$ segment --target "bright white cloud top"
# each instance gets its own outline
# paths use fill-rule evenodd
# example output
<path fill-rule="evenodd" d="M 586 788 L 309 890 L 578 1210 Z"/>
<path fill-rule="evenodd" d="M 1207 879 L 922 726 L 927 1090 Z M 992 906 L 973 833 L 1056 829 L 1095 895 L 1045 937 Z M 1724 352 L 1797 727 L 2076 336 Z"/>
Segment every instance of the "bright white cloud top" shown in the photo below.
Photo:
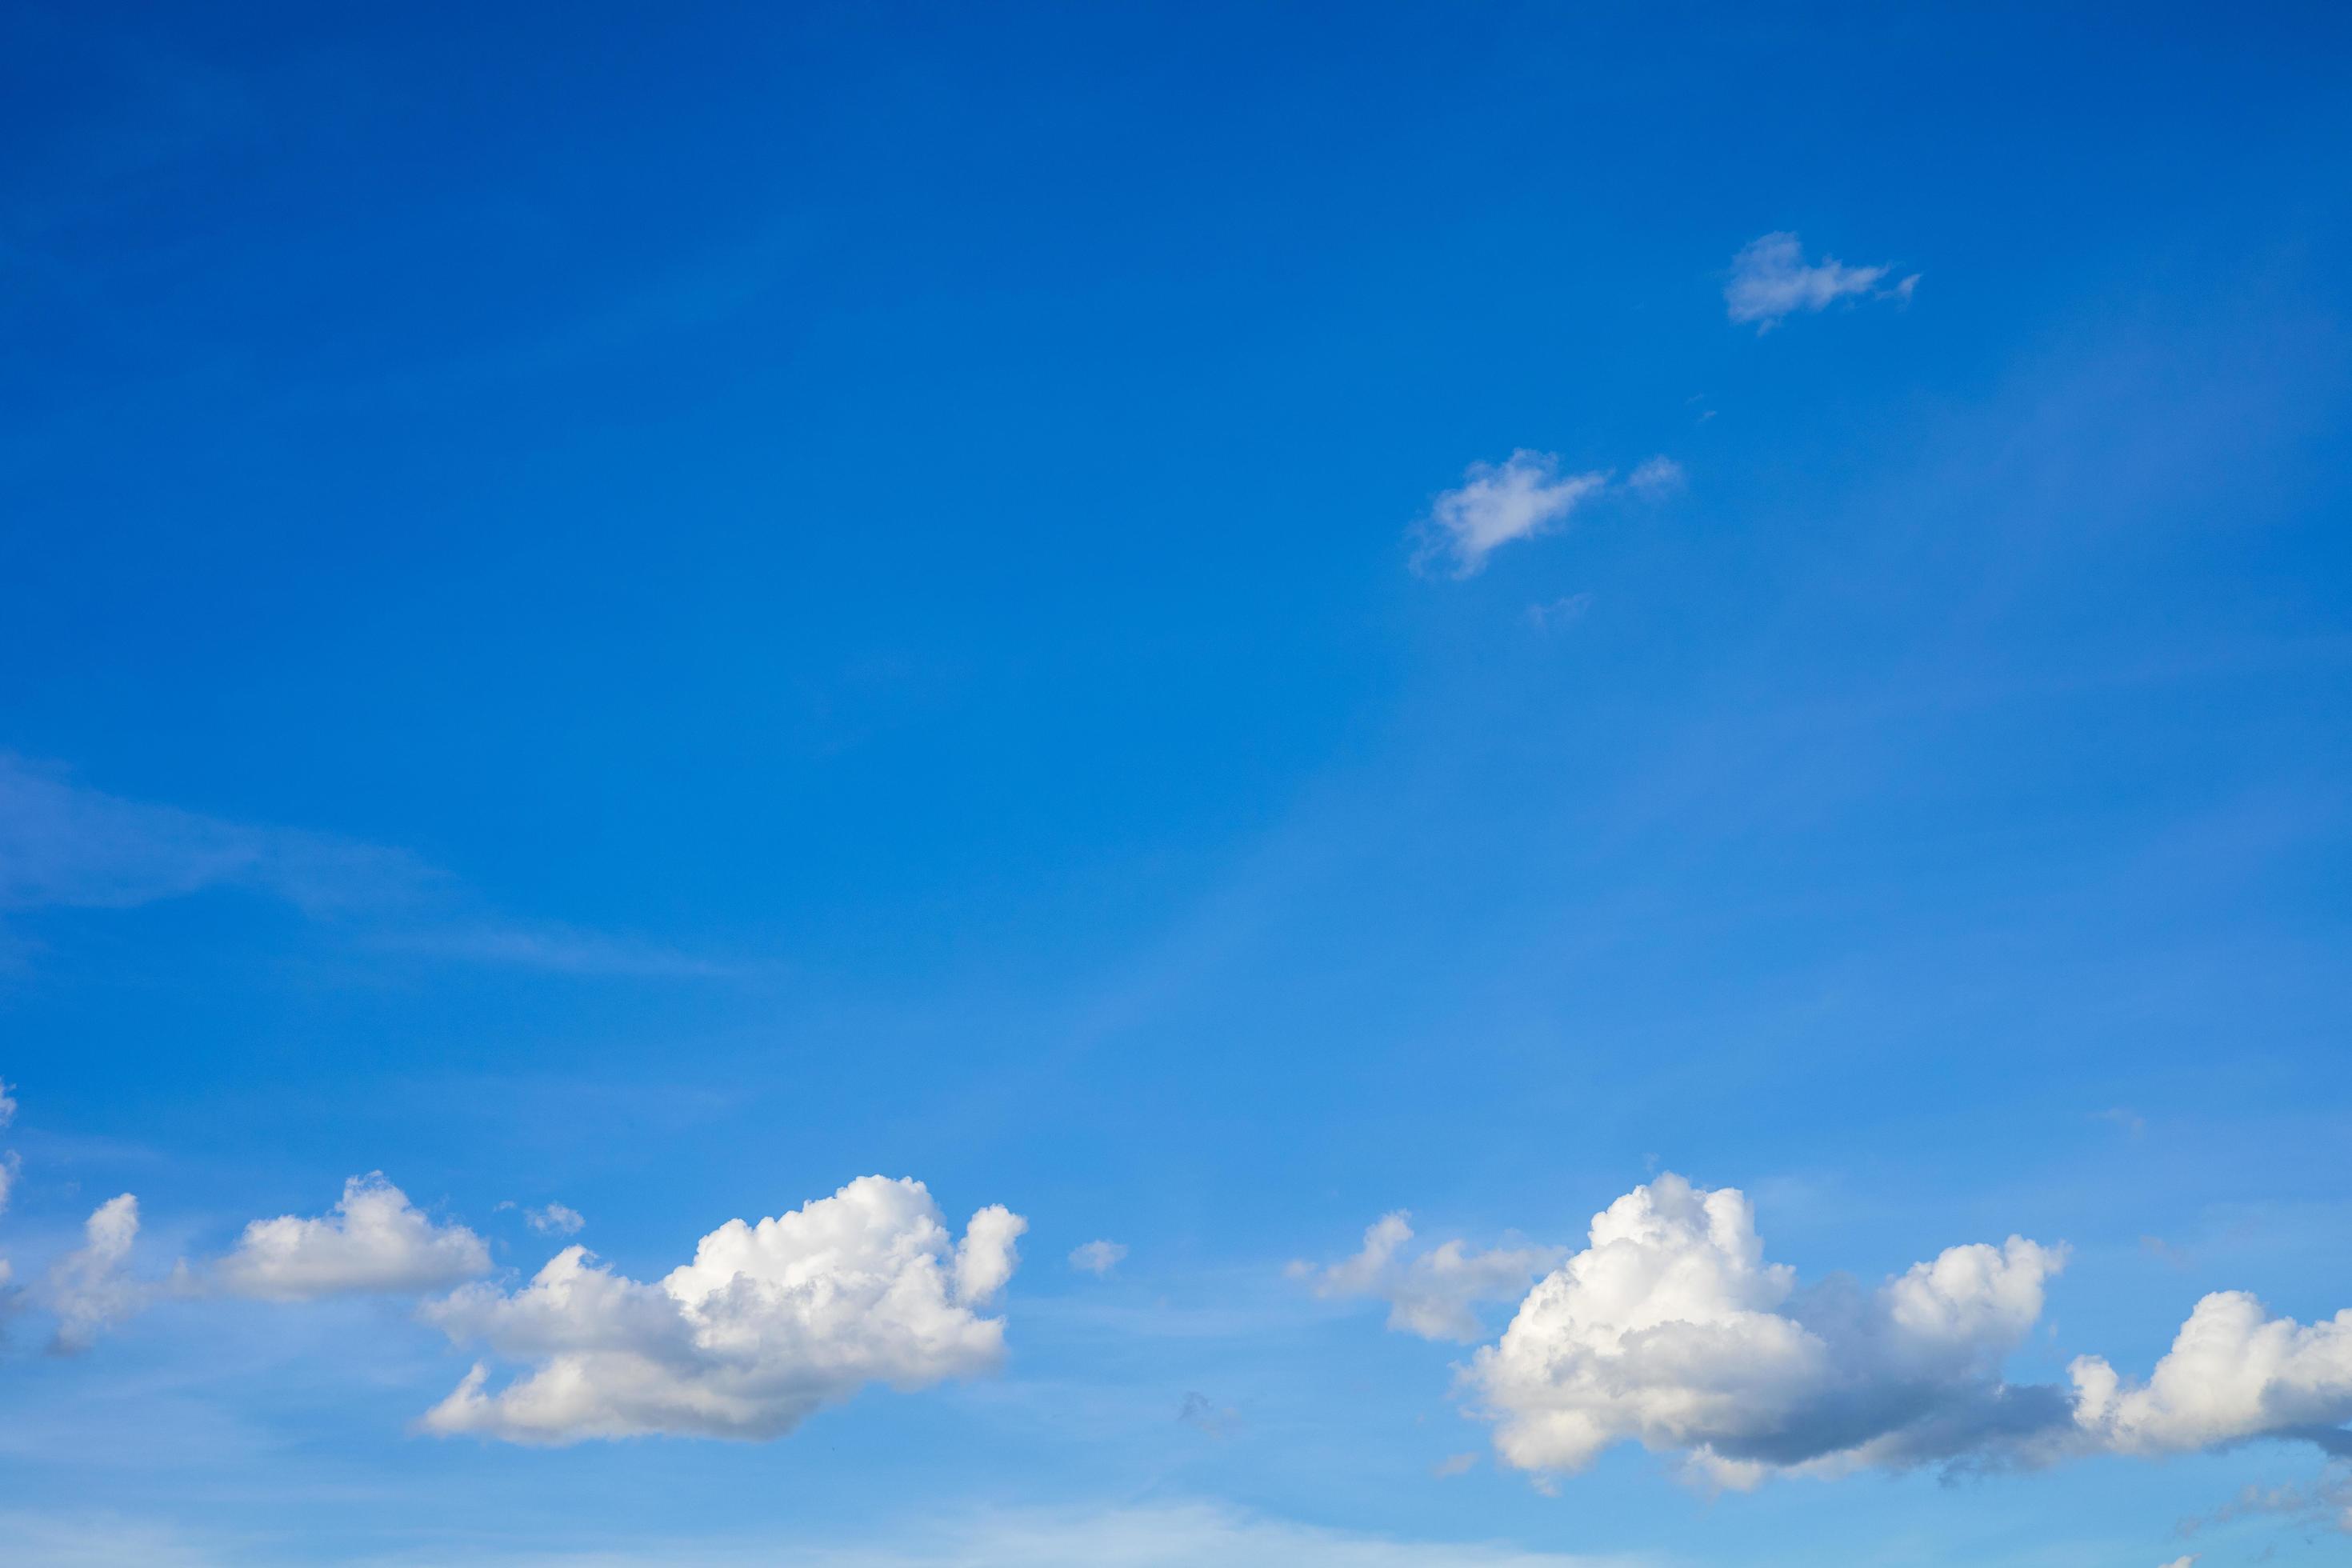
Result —
<path fill-rule="evenodd" d="M 2063 1268 L 2066 1249 L 2021 1238 L 1955 1246 L 1872 1289 L 1839 1278 L 1802 1286 L 1788 1266 L 1766 1262 L 1749 1200 L 1737 1189 L 1705 1190 L 1670 1173 L 1622 1195 L 1591 1221 L 1587 1242 L 1529 1289 L 1498 1342 L 1480 1349 L 1461 1376 L 1475 1412 L 1495 1423 L 1495 1448 L 1504 1463 L 1535 1473 L 1576 1472 L 1621 1442 L 1673 1456 L 1711 1484 L 1748 1488 L 1778 1472 L 1828 1474 L 1969 1461 L 2045 1462 L 2086 1452 L 2158 1454 L 2210 1448 L 2264 1436 L 2310 1439 L 2335 1452 L 2352 1445 L 2352 1310 L 2310 1327 L 2267 1316 L 2250 1295 L 2223 1291 L 2202 1300 L 2145 1386 L 2129 1386 L 2099 1357 L 2077 1359 L 2069 1387 L 2007 1383 L 2001 1366 L 2041 1320 L 2048 1284 Z M 1475 1338 L 1472 1302 L 1500 1289 L 1509 1267 L 1544 1268 L 1538 1251 L 1473 1254 L 1454 1241 L 1406 1260 L 1411 1227 L 1395 1213 L 1371 1226 L 1360 1254 L 1323 1270 L 1304 1270 L 1323 1295 L 1364 1295 L 1391 1302 L 1390 1326 L 1432 1338 Z"/>
<path fill-rule="evenodd" d="M 436 1225 L 379 1172 L 347 1179 L 341 1200 L 330 1215 L 313 1218 L 287 1215 L 249 1223 L 236 1247 L 215 1267 L 221 1287 L 235 1294 L 280 1301 L 347 1294 L 421 1292 L 437 1289 L 488 1273 L 492 1264 L 481 1237 L 461 1225 Z"/>
<path fill-rule="evenodd" d="M 867 1175 L 778 1218 L 730 1221 L 701 1238 L 693 1260 L 650 1285 L 611 1272 L 580 1247 L 566 1247 L 520 1292 L 470 1285 L 425 1310 L 457 1342 L 478 1342 L 532 1369 L 494 1392 L 484 1363 L 424 1419 L 428 1430 L 542 1444 L 661 1434 L 761 1440 L 787 1434 L 815 1410 L 877 1382 L 906 1391 L 992 1370 L 1003 1358 L 1004 1320 L 980 1315 L 1013 1273 L 1025 1220 L 997 1205 L 978 1211 L 957 1243 L 922 1183 Z"/>
<path fill-rule="evenodd" d="M 2336 1430 L 2352 1419 L 2352 1309 L 2305 1327 L 2290 1319 L 2270 1317 L 2252 1294 L 2226 1290 L 2201 1298 L 2145 1385 L 2127 1386 L 2104 1358 L 2089 1355 L 2074 1361 L 2069 1372 L 2079 1395 L 2075 1419 L 2103 1447 L 2135 1454 L 2173 1453 L 2217 1447 L 2259 1436 L 2305 1435 L 2339 1454 L 2352 1453 L 2352 1434 Z"/>
<path fill-rule="evenodd" d="M 1916 274 L 1885 289 L 1880 286 L 1891 270 L 1887 266 L 1846 267 L 1832 257 L 1808 264 L 1799 235 L 1778 231 L 1752 240 L 1737 254 L 1724 292 L 1728 319 L 1736 323 L 1755 323 L 1760 334 L 1793 314 L 1817 312 L 1843 299 L 1869 297 L 1908 298 L 1918 280 Z"/>

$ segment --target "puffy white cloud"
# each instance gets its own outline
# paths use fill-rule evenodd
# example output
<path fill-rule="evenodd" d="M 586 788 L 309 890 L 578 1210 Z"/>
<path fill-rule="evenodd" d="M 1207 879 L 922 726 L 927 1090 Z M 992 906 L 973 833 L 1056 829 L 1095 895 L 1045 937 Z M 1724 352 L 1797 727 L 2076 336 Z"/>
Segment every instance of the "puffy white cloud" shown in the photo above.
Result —
<path fill-rule="evenodd" d="M 1468 577 L 1482 570 L 1490 552 L 1507 542 L 1544 532 L 1560 524 L 1578 505 L 1606 489 L 1609 476 L 1601 471 L 1562 474 L 1556 455 L 1519 448 L 1504 464 L 1473 463 L 1462 486 L 1440 494 L 1423 527 L 1423 544 L 1414 561 L 1422 569 L 1442 561 L 1455 577 Z"/>
<path fill-rule="evenodd" d="M 1738 252 L 1724 292 L 1728 317 L 1734 323 L 1756 322 L 1760 334 L 1793 313 L 1820 311 L 1841 299 L 1860 295 L 1908 299 L 1916 284 L 1916 274 L 1884 289 L 1880 286 L 1890 271 L 1886 266 L 1848 267 L 1831 258 L 1808 264 L 1799 236 L 1790 232 L 1774 232 L 1753 240 Z"/>
<path fill-rule="evenodd" d="M 1408 1210 L 1386 1214 L 1365 1231 L 1362 1248 L 1354 1256 L 1320 1269 L 1301 1262 L 1290 1265 L 1291 1277 L 1309 1280 L 1320 1298 L 1368 1297 L 1390 1303 L 1389 1326 L 1432 1340 L 1474 1341 L 1486 1331 L 1472 1309 L 1480 1301 L 1509 1300 L 1525 1292 L 1530 1280 L 1558 1262 L 1564 1248 L 1511 1247 L 1475 1252 L 1454 1239 L 1407 1258 L 1402 1250 L 1414 1236 Z"/>
<path fill-rule="evenodd" d="M 585 1226 L 584 1215 L 562 1203 L 551 1202 L 542 1207 L 524 1209 L 523 1213 L 526 1222 L 533 1230 L 541 1234 L 566 1236 L 576 1235 Z"/>
<path fill-rule="evenodd" d="M 1129 1254 L 1129 1249 L 1125 1245 L 1108 1240 L 1097 1239 L 1085 1243 L 1072 1250 L 1068 1256 L 1069 1266 L 1076 1270 L 1093 1274 L 1098 1277 L 1108 1276 Z"/>
<path fill-rule="evenodd" d="M 236 1248 L 215 1266 L 221 1285 L 234 1294 L 283 1301 L 342 1294 L 435 1290 L 488 1272 L 490 1258 L 481 1238 L 462 1225 L 436 1226 L 379 1172 L 348 1179 L 332 1215 L 315 1218 L 287 1215 L 249 1223 Z"/>
<path fill-rule="evenodd" d="M 2352 1309 L 2305 1327 L 2292 1319 L 2269 1317 L 2253 1295 L 2225 1290 L 2201 1298 L 2144 1385 L 2127 1386 L 2103 1357 L 2082 1356 L 2069 1368 L 2078 1396 L 2074 1419 L 2102 1447 L 2137 1455 L 2182 1452 L 2268 1436 L 2304 1436 L 2340 1452 L 2352 1450 L 2352 1434 L 2339 1429 L 2352 1420 Z"/>
<path fill-rule="evenodd" d="M 49 1274 L 47 1302 L 59 1319 L 54 1343 L 60 1352 L 86 1350 L 102 1331 L 132 1317 L 153 1299 L 154 1284 L 131 1277 L 126 1267 L 140 1227 L 137 1198 L 127 1192 L 100 1205 L 86 1221 L 84 1246 L 65 1255 L 53 1265 Z"/>
<path fill-rule="evenodd" d="M 1465 1379 L 1496 1426 L 1496 1448 L 1507 1464 L 1535 1471 L 1573 1471 L 1623 1440 L 1682 1456 L 1717 1483 L 1747 1487 L 1777 1469 L 1916 1465 L 2043 1440 L 2069 1420 L 2060 1391 L 2004 1384 L 1998 1366 L 2040 1315 L 2045 1281 L 2063 1266 L 2063 1252 L 2013 1237 L 2002 1247 L 1958 1246 L 1872 1290 L 1835 1279 L 1801 1292 L 1790 1268 L 1765 1263 L 1749 1202 L 1737 1189 L 1702 1190 L 1670 1173 L 1622 1197 L 1591 1221 L 1589 1245 L 1534 1287 L 1497 1343 L 1478 1352 Z"/>
<path fill-rule="evenodd" d="M 736 1218 L 701 1238 L 693 1260 L 650 1285 L 612 1272 L 577 1246 L 563 1249 L 520 1292 L 469 1285 L 424 1310 L 457 1342 L 482 1342 L 497 1355 L 533 1364 L 528 1373 L 493 1393 L 483 1363 L 424 1419 L 427 1429 L 546 1444 L 660 1433 L 761 1440 L 787 1433 L 815 1410 L 877 1381 L 905 1390 L 991 1370 L 1002 1357 L 1004 1321 L 978 1314 L 1012 1275 L 1025 1221 L 997 1205 L 978 1212 L 956 1245 L 922 1184 L 868 1175 L 793 1212 L 750 1225 Z"/>

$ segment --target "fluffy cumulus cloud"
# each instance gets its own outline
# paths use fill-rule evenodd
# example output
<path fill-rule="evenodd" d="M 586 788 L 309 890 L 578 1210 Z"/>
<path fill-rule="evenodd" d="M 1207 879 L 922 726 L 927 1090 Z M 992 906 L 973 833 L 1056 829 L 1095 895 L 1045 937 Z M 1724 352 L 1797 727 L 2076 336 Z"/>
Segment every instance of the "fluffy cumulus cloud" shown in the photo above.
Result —
<path fill-rule="evenodd" d="M 2063 1266 L 2063 1251 L 2021 1239 L 1954 1247 L 1871 1290 L 1835 1280 L 1801 1291 L 1790 1268 L 1765 1262 L 1748 1200 L 1736 1189 L 1705 1191 L 1668 1174 L 1622 1197 L 1592 1220 L 1589 1244 L 1533 1288 L 1497 1343 L 1481 1350 L 1467 1372 L 1468 1384 L 1496 1426 L 1496 1448 L 1506 1462 L 1531 1471 L 1575 1471 L 1620 1441 L 1681 1455 L 1718 1483 L 1748 1486 L 1775 1469 L 1928 1463 L 2033 1439 L 2065 1424 L 2069 1406 L 2059 1390 L 2006 1385 L 1998 1366 L 2040 1316 L 2045 1282 Z"/>
<path fill-rule="evenodd" d="M 86 1221 L 84 1245 L 60 1258 L 49 1271 L 47 1301 L 58 1319 L 54 1343 L 60 1352 L 88 1350 L 102 1331 L 138 1313 L 153 1299 L 156 1286 L 131 1274 L 128 1264 L 141 1226 L 137 1197 L 126 1192 L 100 1205 Z"/>
<path fill-rule="evenodd" d="M 1504 544 L 1558 528 L 1579 505 L 1602 491 L 1609 482 L 1606 472 L 1562 473 L 1557 456 L 1521 448 L 1502 464 L 1473 463 L 1461 486 L 1439 495 L 1423 524 L 1416 564 L 1425 570 L 1438 565 L 1457 577 L 1467 577 L 1483 570 L 1490 552 Z"/>
<path fill-rule="evenodd" d="M 2222 1291 L 2200 1299 L 2144 1385 L 2127 1385 L 2103 1357 L 2079 1357 L 2069 1369 L 2077 1394 L 2075 1421 L 2102 1447 L 2135 1454 L 2175 1453 L 2222 1446 L 2260 1436 L 2305 1436 L 2334 1452 L 2352 1454 L 2352 1433 L 2341 1430 L 2352 1418 L 2352 1309 L 2305 1327 L 2288 1318 L 2268 1316 L 2256 1298 L 2242 1291 Z"/>
<path fill-rule="evenodd" d="M 1751 241 L 1737 254 L 1724 291 L 1728 317 L 1734 323 L 1755 323 L 1760 334 L 1794 313 L 1821 311 L 1840 300 L 1862 297 L 1907 299 L 1917 282 L 1916 274 L 1891 286 L 1882 286 L 1891 269 L 1885 266 L 1848 267 L 1829 257 L 1809 264 L 1798 235 L 1778 231 Z"/>
<path fill-rule="evenodd" d="M 1288 1268 L 1291 1277 L 1308 1281 L 1320 1298 L 1373 1298 L 1390 1305 L 1389 1326 L 1429 1339 L 1468 1342 L 1486 1331 L 1473 1308 L 1480 1302 L 1508 1300 L 1523 1294 L 1533 1279 L 1559 1261 L 1561 1248 L 1507 1247 L 1478 1251 L 1455 1239 L 1408 1256 L 1414 1235 L 1407 1210 L 1387 1214 L 1367 1229 L 1359 1253 L 1322 1268 L 1297 1261 Z"/>
<path fill-rule="evenodd" d="M 908 1390 L 992 1369 L 1003 1356 L 1004 1320 L 980 1313 L 1012 1276 L 1025 1220 L 995 1205 L 977 1212 L 957 1242 L 922 1184 L 869 1175 L 789 1214 L 751 1224 L 734 1219 L 701 1238 L 692 1260 L 651 1284 L 614 1273 L 577 1246 L 564 1249 L 519 1291 L 469 1285 L 425 1310 L 457 1342 L 477 1342 L 530 1369 L 495 1391 L 482 1363 L 424 1421 L 428 1430 L 549 1444 L 659 1433 L 757 1440 L 786 1434 L 814 1411 L 876 1382 Z"/>
<path fill-rule="evenodd" d="M 488 1272 L 491 1259 L 481 1238 L 462 1225 L 436 1225 L 378 1172 L 347 1180 L 341 1198 L 331 1215 L 313 1218 L 288 1215 L 251 1222 L 235 1249 L 216 1264 L 215 1272 L 222 1287 L 233 1294 L 269 1300 L 293 1300 L 354 1293 L 420 1292 L 437 1289 Z"/>

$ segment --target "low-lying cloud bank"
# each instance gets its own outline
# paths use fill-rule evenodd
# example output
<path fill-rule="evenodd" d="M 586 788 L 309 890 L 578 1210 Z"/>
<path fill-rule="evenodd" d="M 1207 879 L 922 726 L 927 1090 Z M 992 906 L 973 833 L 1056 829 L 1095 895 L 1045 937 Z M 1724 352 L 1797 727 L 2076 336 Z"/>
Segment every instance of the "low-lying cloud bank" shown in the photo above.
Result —
<path fill-rule="evenodd" d="M 2068 1385 L 2010 1384 L 2000 1369 L 2041 1319 L 2047 1284 L 2065 1265 L 2065 1249 L 2023 1239 L 1955 1247 L 1872 1289 L 1840 1278 L 1801 1287 L 1788 1266 L 1766 1263 L 1749 1201 L 1737 1189 L 1703 1190 L 1671 1173 L 1623 1195 L 1591 1221 L 1587 1243 L 1533 1284 L 1497 1342 L 1479 1349 L 1460 1375 L 1473 1411 L 1495 1423 L 1495 1447 L 1503 1462 L 1537 1474 L 1573 1472 L 1622 1441 L 1678 1457 L 1696 1475 L 1717 1485 L 1748 1488 L 1778 1472 L 1835 1474 L 1857 1468 L 2037 1464 L 2092 1452 L 2152 1455 L 2210 1448 L 2262 1437 L 2305 1438 L 2339 1454 L 2352 1445 L 2352 1310 L 2308 1326 L 2268 1315 L 2250 1294 L 2222 1291 L 2204 1298 L 2145 1384 L 2130 1384 L 2098 1356 L 2075 1360 Z M 1412 1231 L 1394 1215 L 1369 1232 L 1362 1254 L 1313 1276 L 1323 1292 L 1369 1294 L 1391 1301 L 1391 1325 L 1433 1337 L 1459 1337 L 1475 1292 L 1525 1264 L 1528 1252 L 1469 1253 L 1454 1241 L 1410 1259 L 1400 1254 Z"/>
<path fill-rule="evenodd" d="M 979 1314 L 1012 1277 L 1026 1221 L 999 1205 L 979 1210 L 956 1242 L 922 1183 L 867 1175 L 793 1212 L 751 1225 L 734 1218 L 700 1239 L 693 1260 L 651 1284 L 612 1272 L 579 1246 L 564 1248 L 519 1292 L 476 1284 L 425 1307 L 424 1315 L 459 1343 L 477 1342 L 530 1369 L 495 1391 L 488 1363 L 478 1363 L 457 1389 L 423 1419 L 426 1430 L 541 1444 L 663 1434 L 760 1440 L 788 1433 L 815 1410 L 877 1382 L 905 1391 L 992 1370 L 1003 1357 L 1004 1320 Z"/>

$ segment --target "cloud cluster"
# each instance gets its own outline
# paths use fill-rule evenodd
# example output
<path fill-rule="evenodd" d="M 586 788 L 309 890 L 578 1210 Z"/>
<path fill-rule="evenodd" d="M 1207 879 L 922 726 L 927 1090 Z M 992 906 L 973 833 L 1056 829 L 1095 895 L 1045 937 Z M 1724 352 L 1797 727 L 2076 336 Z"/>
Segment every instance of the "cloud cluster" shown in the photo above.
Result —
<path fill-rule="evenodd" d="M 1622 1196 L 1591 1222 L 1589 1245 L 1534 1287 L 1497 1343 L 1478 1352 L 1466 1377 L 1496 1427 L 1496 1447 L 1506 1462 L 1531 1471 L 1575 1470 L 1622 1440 L 1683 1455 L 1719 1483 L 1748 1486 L 1772 1469 L 1945 1460 L 2046 1431 L 2067 1416 L 2057 1391 L 2003 1384 L 1998 1366 L 2040 1316 L 2045 1281 L 2063 1266 L 2063 1252 L 2013 1237 L 2002 1247 L 1956 1247 L 1872 1291 L 1835 1280 L 1801 1293 L 1791 1269 L 1764 1262 L 1749 1205 L 1738 1190 L 1702 1191 L 1670 1174 Z"/>
<path fill-rule="evenodd" d="M 313 1219 L 289 1215 L 250 1222 L 236 1247 L 215 1266 L 215 1278 L 228 1293 L 265 1300 L 300 1300 L 341 1294 L 419 1292 L 438 1289 L 489 1272 L 490 1258 L 482 1238 L 462 1225 L 437 1226 L 378 1172 L 348 1179 L 332 1215 Z"/>
<path fill-rule="evenodd" d="M 1309 1281 L 1318 1298 L 1371 1298 L 1390 1304 L 1389 1326 L 1427 1339 L 1469 1342 L 1486 1332 L 1473 1309 L 1479 1302 L 1513 1299 L 1526 1291 L 1531 1280 L 1559 1262 L 1562 1248 L 1509 1247 L 1476 1252 L 1455 1239 L 1408 1258 L 1403 1250 L 1414 1235 L 1407 1210 L 1386 1214 L 1365 1231 L 1361 1250 L 1351 1257 L 1319 1269 L 1299 1261 L 1289 1266 L 1291 1277 Z"/>
<path fill-rule="evenodd" d="M 757 1440 L 787 1433 L 815 1410 L 877 1382 L 906 1390 L 989 1370 L 1002 1357 L 1004 1321 L 979 1314 L 1013 1273 L 1025 1221 L 998 1205 L 978 1211 L 956 1243 L 922 1184 L 869 1175 L 796 1211 L 751 1225 L 734 1219 L 701 1238 L 693 1260 L 650 1284 L 612 1272 L 578 1246 L 564 1249 L 518 1292 L 470 1285 L 424 1310 L 457 1342 L 482 1342 L 497 1356 L 530 1364 L 529 1372 L 493 1392 L 483 1363 L 424 1418 L 426 1429 L 546 1444 L 664 1433 Z"/>
<path fill-rule="evenodd" d="M 523 1213 L 526 1222 L 534 1231 L 547 1235 L 571 1236 L 579 1233 L 585 1226 L 585 1218 L 578 1211 L 562 1203 L 551 1202 L 542 1207 L 524 1209 Z"/>
<path fill-rule="evenodd" d="M 1845 267 L 1832 257 L 1808 264 L 1800 237 L 1792 232 L 1774 232 L 1749 242 L 1735 257 L 1724 294 L 1729 321 L 1756 324 L 1760 334 L 1794 313 L 1821 311 L 1842 299 L 1864 297 L 1908 299 L 1917 281 L 1916 274 L 1889 287 L 1880 287 L 1891 269 L 1885 266 Z"/>
<path fill-rule="evenodd" d="M 2001 1366 L 2041 1319 L 2047 1284 L 2064 1267 L 2065 1250 L 2021 1238 L 1954 1247 L 1872 1288 L 1838 1277 L 1803 1287 L 1789 1267 L 1766 1262 L 1750 1203 L 1736 1189 L 1704 1190 L 1669 1173 L 1621 1197 L 1591 1220 L 1587 1243 L 1529 1289 L 1498 1342 L 1479 1350 L 1462 1375 L 1475 1411 L 1495 1423 L 1495 1447 L 1504 1462 L 1532 1472 L 1574 1472 L 1619 1442 L 1673 1455 L 1713 1483 L 1746 1488 L 1778 1471 L 1832 1474 L 1864 1467 L 2044 1462 L 2092 1451 L 2150 1456 L 2211 1448 L 2266 1436 L 2309 1440 L 2337 1455 L 2352 1449 L 2352 1310 L 2308 1326 L 2267 1315 L 2251 1295 L 2222 1291 L 2201 1300 L 2145 1384 L 2129 1385 L 2100 1357 L 2078 1358 L 2068 1387 L 2007 1383 Z M 1467 1254 L 1454 1242 L 1404 1261 L 1411 1229 L 1400 1213 L 1375 1224 L 1358 1256 L 1312 1275 L 1324 1293 L 1370 1295 L 1391 1302 L 1391 1325 L 1428 1337 L 1471 1337 L 1474 1289 L 1501 1289 L 1504 1254 Z"/>

